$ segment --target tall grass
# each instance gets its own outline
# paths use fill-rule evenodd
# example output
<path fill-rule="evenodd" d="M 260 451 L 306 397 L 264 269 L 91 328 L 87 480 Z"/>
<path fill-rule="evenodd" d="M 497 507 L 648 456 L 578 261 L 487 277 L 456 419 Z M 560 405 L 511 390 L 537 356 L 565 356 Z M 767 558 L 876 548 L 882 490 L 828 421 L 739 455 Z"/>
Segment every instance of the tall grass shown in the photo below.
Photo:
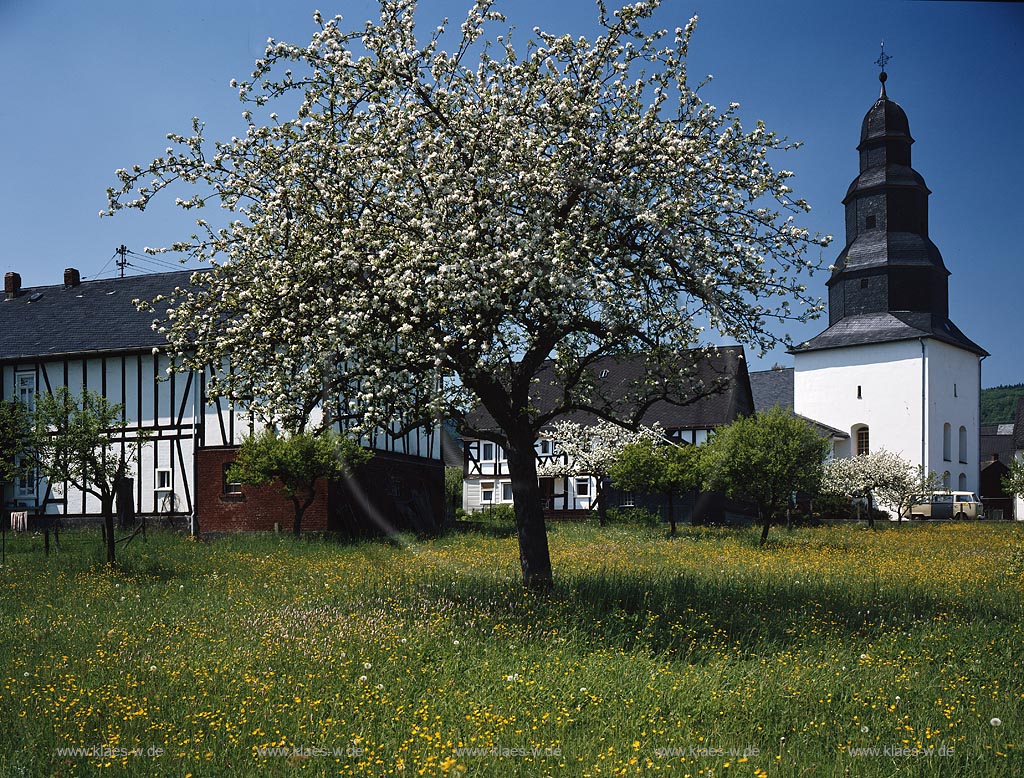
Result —
<path fill-rule="evenodd" d="M 761 549 L 754 531 L 686 528 L 672 541 L 654 529 L 558 524 L 550 532 L 558 589 L 546 598 L 525 593 L 520 586 L 516 539 L 494 531 L 415 541 L 350 545 L 267 536 L 233 536 L 205 543 L 157 532 L 123 550 L 118 571 L 104 568 L 98 534 L 66 532 L 58 551 L 44 558 L 41 538 L 8 536 L 8 557 L 0 575 L 0 776 L 156 775 L 177 776 L 319 775 L 598 776 L 651 772 L 698 776 L 1014 775 L 1024 771 L 1019 749 L 1024 678 L 1021 654 L 1024 533 L 1014 525 L 910 525 L 874 532 L 848 527 L 780 531 Z"/>

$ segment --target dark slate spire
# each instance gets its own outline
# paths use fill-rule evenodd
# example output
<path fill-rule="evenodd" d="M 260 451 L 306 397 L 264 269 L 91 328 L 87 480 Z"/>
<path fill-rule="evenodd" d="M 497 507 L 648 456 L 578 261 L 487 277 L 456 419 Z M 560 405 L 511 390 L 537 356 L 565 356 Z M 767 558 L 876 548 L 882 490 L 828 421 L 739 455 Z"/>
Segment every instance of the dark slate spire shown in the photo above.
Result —
<path fill-rule="evenodd" d="M 885 64 L 889 58 L 884 52 L 877 62 L 882 69 L 880 95 L 863 119 L 859 144 L 860 172 L 851 184 L 843 201 L 846 211 L 846 244 L 835 263 L 835 268 L 829 282 L 829 328 L 812 339 L 793 348 L 797 352 L 927 337 L 936 338 L 982 355 L 987 353 L 964 335 L 949 318 L 948 272 L 940 253 L 928 236 L 928 189 L 922 177 L 911 167 L 911 137 L 908 119 L 902 108 L 887 97 Z"/>
<path fill-rule="evenodd" d="M 885 89 L 885 70 L 880 75 L 882 94 L 864 117 L 858 149 L 860 156 L 860 173 L 850 186 L 843 202 L 846 207 L 846 245 L 835 263 L 835 270 L 829 282 L 830 325 L 848 316 L 875 312 L 900 311 L 948 315 L 948 274 L 938 250 L 928 237 L 928 189 L 923 179 L 911 166 L 911 136 L 907 116 L 901 107 L 887 97 Z"/>

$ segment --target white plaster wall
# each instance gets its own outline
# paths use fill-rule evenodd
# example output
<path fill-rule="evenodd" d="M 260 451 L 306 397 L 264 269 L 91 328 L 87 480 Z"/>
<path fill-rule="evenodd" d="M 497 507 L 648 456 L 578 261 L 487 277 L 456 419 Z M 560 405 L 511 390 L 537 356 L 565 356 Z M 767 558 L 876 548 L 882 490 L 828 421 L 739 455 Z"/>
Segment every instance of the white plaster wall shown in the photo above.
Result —
<path fill-rule="evenodd" d="M 939 341 L 927 340 L 928 391 L 928 424 L 929 434 L 928 467 L 941 476 L 947 470 L 951 475 L 951 488 L 958 489 L 958 478 L 961 473 L 966 475 L 967 491 L 978 492 L 980 473 L 980 360 L 975 354 Z M 951 446 L 949 462 L 944 459 L 943 428 L 947 422 L 951 428 Z M 962 425 L 967 429 L 967 450 L 962 463 L 959 448 L 959 429 Z"/>
<path fill-rule="evenodd" d="M 860 425 L 868 425 L 870 451 L 884 448 L 900 454 L 918 466 L 921 461 L 922 375 L 920 342 L 910 341 L 841 348 L 794 354 L 794 410 L 800 414 L 851 434 L 849 454 L 856 454 L 855 428 Z M 837 454 L 845 448 L 837 446 Z"/>

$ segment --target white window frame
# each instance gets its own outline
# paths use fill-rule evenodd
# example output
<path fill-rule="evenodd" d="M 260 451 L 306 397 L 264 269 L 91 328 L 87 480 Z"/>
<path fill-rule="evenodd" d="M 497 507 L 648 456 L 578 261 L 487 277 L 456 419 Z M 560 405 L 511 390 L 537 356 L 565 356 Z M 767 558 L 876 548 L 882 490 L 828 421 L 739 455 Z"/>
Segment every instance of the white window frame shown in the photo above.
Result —
<path fill-rule="evenodd" d="M 590 497 L 591 493 L 590 478 L 576 478 L 574 482 L 574 495 L 577 497 Z"/>
<path fill-rule="evenodd" d="M 512 485 L 508 480 L 500 483 L 501 491 L 501 501 L 504 502 L 509 503 L 513 502 Z"/>
<path fill-rule="evenodd" d="M 36 376 L 34 372 L 23 371 L 15 373 L 15 385 L 16 399 L 24 405 L 30 412 L 35 410 Z"/>
<path fill-rule="evenodd" d="M 494 481 L 481 481 L 480 486 L 481 504 L 494 504 L 495 483 Z"/>
<path fill-rule="evenodd" d="M 34 468 L 18 476 L 14 481 L 14 496 L 15 500 L 35 500 L 37 493 L 37 473 Z M 16 466 L 20 468 L 23 460 L 22 455 L 18 454 L 15 459 Z"/>
<path fill-rule="evenodd" d="M 156 468 L 154 477 L 155 491 L 160 492 L 169 492 L 173 490 L 173 473 L 172 468 Z"/>
<path fill-rule="evenodd" d="M 491 462 L 495 461 L 495 443 L 488 441 L 481 442 L 481 461 Z M 488 454 L 488 447 L 490 447 L 490 451 Z"/>

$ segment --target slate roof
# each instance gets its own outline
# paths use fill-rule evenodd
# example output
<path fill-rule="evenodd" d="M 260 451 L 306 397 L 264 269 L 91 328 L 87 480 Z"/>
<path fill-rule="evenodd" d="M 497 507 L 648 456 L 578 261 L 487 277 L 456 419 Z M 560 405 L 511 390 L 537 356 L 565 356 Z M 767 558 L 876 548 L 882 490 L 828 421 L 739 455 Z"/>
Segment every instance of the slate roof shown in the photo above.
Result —
<path fill-rule="evenodd" d="M 146 350 L 166 343 L 165 338 L 150 327 L 155 315 L 150 312 L 139 312 L 132 303 L 133 299 L 150 300 L 161 294 L 169 294 L 177 287 L 188 286 L 193 270 L 81 282 L 72 288 L 61 285 L 24 288 L 16 298 L 0 300 L 0 361 L 6 362 L 101 352 Z"/>
<path fill-rule="evenodd" d="M 775 405 L 784 408 L 792 408 L 794 404 L 794 368 L 789 368 L 750 372 L 749 376 L 755 411 L 760 412 L 771 410 Z"/>
<path fill-rule="evenodd" d="M 924 337 L 930 337 L 970 351 L 981 356 L 989 356 L 987 352 L 968 338 L 946 317 L 934 313 L 901 311 L 897 312 L 875 312 L 846 317 L 837 322 L 815 337 L 792 348 L 789 353 L 796 353 L 843 347 L 909 340 Z"/>
<path fill-rule="evenodd" d="M 1006 463 L 1011 462 L 1014 454 L 1014 424 L 1001 424 L 999 425 L 988 425 L 980 427 L 980 445 L 979 454 L 983 469 L 991 462 L 993 454 L 997 454 L 1001 462 Z"/>
<path fill-rule="evenodd" d="M 697 388 L 686 396 L 674 394 L 667 399 L 655 401 L 640 419 L 640 424 L 651 425 L 658 421 L 665 430 L 710 428 L 729 423 L 739 416 L 753 413 L 753 403 L 743 350 L 741 346 L 727 346 L 706 354 L 702 350 L 684 351 L 679 358 L 679 377 L 692 369 L 692 379 L 684 383 Z M 620 357 L 606 357 L 596 361 L 590 369 L 600 397 L 593 400 L 602 409 L 616 409 L 622 417 L 629 413 L 629 397 L 638 384 L 650 375 L 649 362 L 641 355 Z M 549 365 L 540 370 L 530 404 L 541 413 L 550 412 L 558 403 L 564 391 L 555 380 L 553 367 Z M 469 428 L 477 430 L 497 430 L 497 424 L 485 409 L 477 408 L 467 416 L 466 423 Z M 586 425 L 597 423 L 598 417 L 590 411 L 575 410 L 557 417 Z"/>
<path fill-rule="evenodd" d="M 1017 407 L 1014 428 L 1014 447 L 1016 451 L 1024 451 L 1024 397 L 1019 397 Z"/>

